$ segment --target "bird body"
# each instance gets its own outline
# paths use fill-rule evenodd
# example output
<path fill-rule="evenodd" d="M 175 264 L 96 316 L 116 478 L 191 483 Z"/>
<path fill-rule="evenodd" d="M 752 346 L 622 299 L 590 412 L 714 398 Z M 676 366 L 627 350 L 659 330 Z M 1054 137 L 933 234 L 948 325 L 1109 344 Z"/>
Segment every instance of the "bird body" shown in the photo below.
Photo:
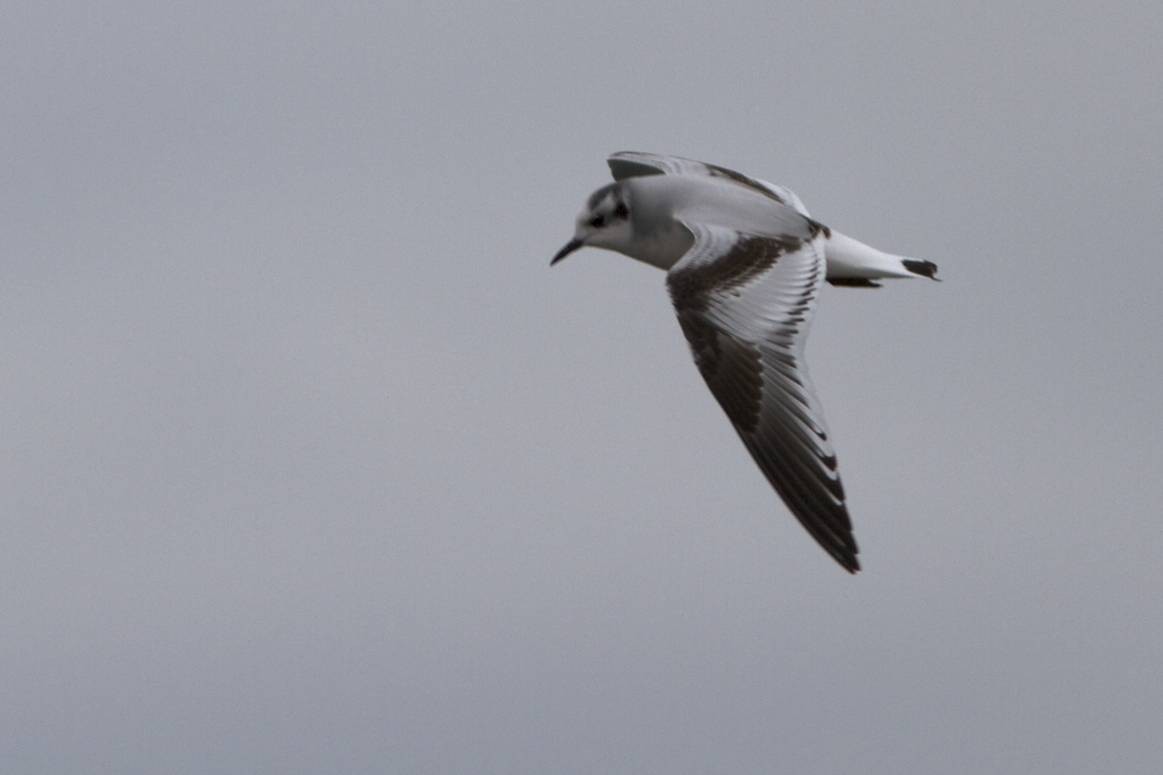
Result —
<path fill-rule="evenodd" d="M 921 276 L 935 279 L 936 264 L 885 253 L 835 231 L 813 219 L 793 191 L 719 166 L 671 156 L 623 151 L 607 160 L 616 181 L 593 192 L 578 220 L 574 237 L 552 260 L 553 264 L 583 246 L 611 249 L 666 271 L 668 289 L 698 369 L 767 479 L 799 521 L 833 558 L 852 573 L 860 567 L 838 466 L 820 406 L 803 361 L 804 346 L 821 285 L 826 281 L 843 286 L 876 287 L 878 280 Z"/>

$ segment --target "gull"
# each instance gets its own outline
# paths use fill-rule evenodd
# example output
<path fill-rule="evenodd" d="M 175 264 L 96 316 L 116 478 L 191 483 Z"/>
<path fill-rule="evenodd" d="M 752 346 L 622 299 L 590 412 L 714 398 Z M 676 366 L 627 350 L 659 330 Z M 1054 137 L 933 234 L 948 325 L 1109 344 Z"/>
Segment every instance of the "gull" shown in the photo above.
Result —
<path fill-rule="evenodd" d="M 699 371 L 765 477 L 803 527 L 844 568 L 853 574 L 860 569 L 857 547 L 834 452 L 822 409 L 804 364 L 804 346 L 822 283 L 851 287 L 879 287 L 880 280 L 923 277 L 936 280 L 936 263 L 884 253 L 813 220 L 797 195 L 789 189 L 718 166 L 679 157 L 639 152 L 618 152 L 607 158 L 615 182 L 595 190 L 577 219 L 575 235 L 550 261 L 551 266 L 584 246 L 612 250 L 666 271 L 668 291 Z"/>

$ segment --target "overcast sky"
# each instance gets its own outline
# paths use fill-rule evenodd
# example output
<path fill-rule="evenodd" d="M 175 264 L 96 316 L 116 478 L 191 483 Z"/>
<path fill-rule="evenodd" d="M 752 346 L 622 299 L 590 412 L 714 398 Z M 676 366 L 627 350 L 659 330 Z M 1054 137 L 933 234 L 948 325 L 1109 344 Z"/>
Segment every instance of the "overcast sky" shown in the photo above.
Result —
<path fill-rule="evenodd" d="M 393 3 L 11 3 L 0 21 L 0 764 L 5 773 L 1092 773 L 1149 774 L 1163 771 L 1163 358 L 1163 87 L 1163 7 L 1158 3 L 658 3 Z M 866 571 L 849 577 L 819 549 L 766 485 L 695 370 L 656 269 L 590 249 L 549 270 L 587 194 L 606 181 L 605 154 L 623 148 L 685 154 L 792 186 L 820 220 L 878 247 L 939 262 L 945 283 L 903 282 L 877 291 L 825 288 L 807 352 L 837 447 Z"/>

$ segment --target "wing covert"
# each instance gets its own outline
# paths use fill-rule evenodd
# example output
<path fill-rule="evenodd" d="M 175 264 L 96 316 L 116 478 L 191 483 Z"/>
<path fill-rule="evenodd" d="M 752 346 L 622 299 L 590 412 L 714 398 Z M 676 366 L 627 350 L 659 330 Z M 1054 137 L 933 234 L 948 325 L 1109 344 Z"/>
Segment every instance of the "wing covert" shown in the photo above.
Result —
<path fill-rule="evenodd" d="M 802 201 L 791 189 L 759 179 L 750 177 L 729 168 L 676 156 L 630 151 L 613 153 L 607 160 L 613 178 L 618 181 L 631 177 L 662 174 L 675 175 L 708 176 L 727 180 L 752 190 L 778 202 L 790 206 L 805 216 L 810 216 Z"/>

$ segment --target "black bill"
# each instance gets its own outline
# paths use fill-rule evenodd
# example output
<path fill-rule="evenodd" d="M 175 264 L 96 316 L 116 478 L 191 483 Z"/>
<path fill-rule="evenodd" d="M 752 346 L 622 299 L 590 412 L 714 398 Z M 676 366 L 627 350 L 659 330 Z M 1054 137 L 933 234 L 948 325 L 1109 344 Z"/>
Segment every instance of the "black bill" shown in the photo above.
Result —
<path fill-rule="evenodd" d="M 552 259 L 550 263 L 551 266 L 555 264 L 573 252 L 581 248 L 584 244 L 582 240 L 577 239 L 573 239 L 564 246 Z"/>

